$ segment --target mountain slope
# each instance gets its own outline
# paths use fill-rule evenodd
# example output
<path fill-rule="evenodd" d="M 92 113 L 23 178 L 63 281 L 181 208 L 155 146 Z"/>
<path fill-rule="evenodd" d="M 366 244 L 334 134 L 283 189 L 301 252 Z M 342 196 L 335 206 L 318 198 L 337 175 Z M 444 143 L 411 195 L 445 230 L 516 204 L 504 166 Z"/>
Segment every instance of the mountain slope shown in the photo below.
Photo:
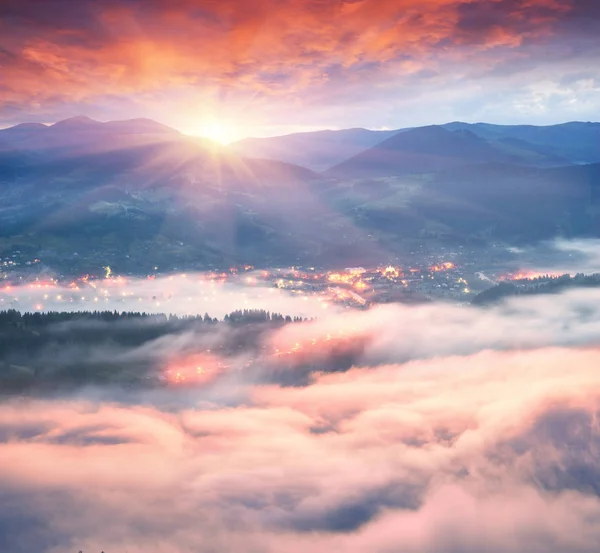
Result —
<path fill-rule="evenodd" d="M 278 160 L 301 165 L 316 171 L 323 171 L 375 145 L 400 132 L 396 130 L 386 131 L 375 131 L 358 128 L 334 131 L 329 130 L 323 131 L 300 133 L 268 138 L 248 138 L 230 145 L 231 150 L 243 157 L 254 157 Z"/>
<path fill-rule="evenodd" d="M 208 141 L 170 134 L 159 139 L 154 135 L 136 135 L 106 130 L 106 125 L 77 120 L 60 126 L 60 135 L 66 137 L 59 147 L 39 141 L 37 150 L 31 151 L 31 141 L 25 141 L 26 148 L 0 152 L 0 253 L 8 247 L 30 248 L 59 260 L 72 258 L 73 251 L 78 253 L 77 260 L 84 258 L 106 262 L 113 256 L 130 264 L 137 270 L 158 263 L 172 265 L 195 263 L 202 267 L 235 263 L 295 264 L 300 257 L 320 255 L 334 259 L 337 247 L 346 247 L 345 240 L 352 240 L 352 223 L 346 223 L 320 203 L 314 192 L 323 178 L 308 169 L 278 161 L 240 158 L 225 148 Z M 79 137 L 73 145 L 73 134 Z"/>
<path fill-rule="evenodd" d="M 481 232 L 500 237 L 510 237 L 513 242 L 529 242 L 557 237 L 598 236 L 600 232 L 600 164 L 542 169 L 496 164 L 485 164 L 478 166 L 458 168 L 435 175 L 428 187 L 428 194 L 423 203 L 428 205 L 421 211 L 427 215 L 434 213 L 438 219 L 458 231 L 472 231 L 477 228 Z"/>
<path fill-rule="evenodd" d="M 62 155 L 69 156 L 95 152 L 121 149 L 177 139 L 182 136 L 177 130 L 148 119 L 135 119 L 102 123 L 84 116 L 76 116 L 48 126 L 37 123 L 27 123 L 0 130 L 0 151 L 27 151 L 46 158 L 55 158 Z"/>
<path fill-rule="evenodd" d="M 388 249 L 408 240 L 435 241 L 456 244 L 504 241 L 513 244 L 526 244 L 558 237 L 600 237 L 600 164 L 551 168 L 537 168 L 495 163 L 482 163 L 425 174 L 352 180 L 331 181 L 321 188 L 322 202 L 343 213 L 359 227 L 383 240 Z"/>
<path fill-rule="evenodd" d="M 571 122 L 557 125 L 545 126 L 519 125 L 495 125 L 484 123 L 471 124 L 460 122 L 453 122 L 442 126 L 449 130 L 468 130 L 483 138 L 490 140 L 509 140 L 522 142 L 537 146 L 537 150 L 549 155 L 553 155 L 565 158 L 573 163 L 591 163 L 600 162 L 600 123 L 584 122 Z"/>
<path fill-rule="evenodd" d="M 161 130 L 149 121 L 123 122 L 113 125 L 76 118 L 54 128 L 28 125 L 2 131 L 6 146 L 0 150 L 0 255 L 18 248 L 42 259 L 81 268 L 117 263 L 125 270 L 143 271 L 153 267 L 224 267 L 236 262 L 257 265 L 359 265 L 399 255 L 409 243 L 484 244 L 500 240 L 514 244 L 563 237 L 600 236 L 600 164 L 544 168 L 514 164 L 514 150 L 525 152 L 522 138 L 507 139 L 512 150 L 502 149 L 503 138 L 485 139 L 469 131 L 451 131 L 438 126 L 402 131 L 358 157 L 367 178 L 354 168 L 350 178 L 325 177 L 301 166 L 265 159 L 246 159 L 212 142 Z"/>
<path fill-rule="evenodd" d="M 524 142 L 520 144 L 507 144 L 485 139 L 467 129 L 450 130 L 440 126 L 429 126 L 410 129 L 398 134 L 330 169 L 326 174 L 338 178 L 351 178 L 388 176 L 437 171 L 468 164 L 493 162 L 502 163 L 518 163 L 536 165 L 556 165 L 569 162 L 558 157 L 544 154 L 537 151 Z"/>

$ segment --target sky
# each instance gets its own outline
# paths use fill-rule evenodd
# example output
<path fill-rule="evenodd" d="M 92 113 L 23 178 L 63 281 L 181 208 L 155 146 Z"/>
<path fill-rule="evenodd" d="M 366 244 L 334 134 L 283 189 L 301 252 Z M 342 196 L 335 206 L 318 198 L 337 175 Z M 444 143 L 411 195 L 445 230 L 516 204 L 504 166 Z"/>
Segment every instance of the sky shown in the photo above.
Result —
<path fill-rule="evenodd" d="M 148 116 L 187 133 L 220 135 L 223 140 L 327 128 L 398 128 L 459 120 L 475 122 L 550 124 L 572 120 L 595 120 L 600 106 L 600 5 L 596 0 L 253 0 L 3 0 L 0 4 L 0 127 L 27 121 L 52 122 L 76 115 L 86 115 L 102 121 Z"/>

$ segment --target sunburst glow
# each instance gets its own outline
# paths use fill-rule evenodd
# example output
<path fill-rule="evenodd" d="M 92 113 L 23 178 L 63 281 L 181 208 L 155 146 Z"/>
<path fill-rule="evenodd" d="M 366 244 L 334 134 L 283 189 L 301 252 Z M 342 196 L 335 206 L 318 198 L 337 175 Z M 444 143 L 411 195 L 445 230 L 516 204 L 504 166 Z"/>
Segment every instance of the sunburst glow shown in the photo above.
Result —
<path fill-rule="evenodd" d="M 239 132 L 234 126 L 227 122 L 221 121 L 214 120 L 210 121 L 204 122 L 197 126 L 190 134 L 201 136 L 209 139 L 215 142 L 225 145 L 231 143 L 239 138 Z"/>

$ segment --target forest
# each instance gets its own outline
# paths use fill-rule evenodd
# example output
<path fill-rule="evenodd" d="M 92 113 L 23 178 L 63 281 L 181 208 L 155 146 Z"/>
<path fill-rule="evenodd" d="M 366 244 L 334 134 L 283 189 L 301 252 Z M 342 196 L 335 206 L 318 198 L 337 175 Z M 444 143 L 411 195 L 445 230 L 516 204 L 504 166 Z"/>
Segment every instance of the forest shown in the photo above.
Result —
<path fill-rule="evenodd" d="M 482 292 L 473 298 L 471 303 L 474 305 L 483 306 L 493 304 L 513 296 L 526 296 L 559 293 L 569 289 L 582 288 L 592 288 L 600 286 L 600 274 L 587 275 L 579 273 L 574 276 L 567 274 L 559 276 L 553 276 L 547 275 L 531 279 L 525 279 L 513 282 L 503 282 L 489 289 Z"/>
<path fill-rule="evenodd" d="M 242 354 L 255 355 L 263 334 L 283 325 L 301 322 L 306 319 L 255 309 L 240 309 L 227 314 L 222 320 L 209 316 L 185 316 L 112 311 L 23 313 L 15 310 L 0 311 L 0 393 L 11 394 L 29 391 L 45 391 L 63 387 L 69 388 L 87 385 L 105 385 L 154 387 L 163 384 L 159 377 L 169 359 L 175 355 L 210 351 L 221 358 L 227 359 Z"/>

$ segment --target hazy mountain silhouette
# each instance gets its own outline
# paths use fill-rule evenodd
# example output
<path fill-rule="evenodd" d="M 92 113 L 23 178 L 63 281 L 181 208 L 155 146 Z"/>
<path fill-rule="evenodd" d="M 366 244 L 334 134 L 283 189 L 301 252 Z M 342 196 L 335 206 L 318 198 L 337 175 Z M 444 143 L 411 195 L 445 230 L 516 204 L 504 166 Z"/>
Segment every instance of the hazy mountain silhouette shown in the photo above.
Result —
<path fill-rule="evenodd" d="M 442 240 L 457 243 L 498 240 L 520 243 L 562 236 L 600 236 L 599 217 L 600 164 L 544 168 L 534 167 L 564 159 L 544 154 L 544 146 L 513 137 L 484 138 L 467 129 L 448 130 L 440 125 L 404 130 L 354 157 L 323 176 L 301 166 L 274 160 L 244 158 L 209 140 L 189 137 L 147 119 L 104 123 L 77 116 L 52 126 L 25 124 L 0 131 L 0 236 L 3 245 L 68 260 L 75 250 L 92 259 L 127 258 L 135 271 L 150 263 L 214 265 L 237 262 L 267 265 L 306 263 L 358 263 L 400 250 L 407 240 Z M 359 141 L 375 135 L 352 130 L 323 136 Z"/>
<path fill-rule="evenodd" d="M 248 138 L 230 145 L 231 149 L 240 155 L 246 157 L 256 157 L 279 160 L 304 166 L 315 171 L 323 171 L 375 145 L 400 132 L 400 130 L 376 131 L 359 128 L 353 129 L 333 130 L 299 133 L 269 138 Z"/>
<path fill-rule="evenodd" d="M 489 141 L 466 129 L 450 130 L 440 126 L 429 126 L 406 130 L 355 156 L 330 169 L 326 174 L 339 178 L 353 178 L 409 174 L 443 170 L 467 164 L 495 162 L 502 163 L 516 163 L 536 165 L 556 165 L 569 162 L 556 156 L 543 154 L 531 148 L 524 142 L 517 146 L 508 147 L 501 143 Z"/>
<path fill-rule="evenodd" d="M 280 259 L 293 264 L 299 252 L 321 251 L 323 244 L 341 241 L 352 234 L 351 223 L 346 233 L 332 234 L 330 225 L 336 219 L 311 191 L 323 178 L 306 168 L 273 160 L 241 158 L 226 148 L 206 140 L 169 132 L 151 133 L 128 132 L 156 128 L 147 122 L 98 123 L 85 118 L 74 118 L 48 128 L 34 129 L 33 138 L 13 140 L 11 148 L 0 152 L 0 237 L 18 237 L 26 243 L 57 252 L 85 251 L 93 255 L 128 255 L 140 264 L 149 260 L 144 248 L 152 248 L 154 257 L 180 255 L 187 259 L 214 263 L 243 258 L 247 261 L 262 259 L 264 263 Z"/>
<path fill-rule="evenodd" d="M 597 215 L 600 204 L 600 164 L 596 164 L 540 169 L 528 167 L 491 163 L 450 169 L 436 174 L 424 189 L 427 193 L 415 204 L 427 218 L 431 217 L 459 233 L 487 233 L 491 236 L 509 238 L 514 242 L 529 242 L 557 237 L 600 236 L 600 220 Z"/>
<path fill-rule="evenodd" d="M 600 164 L 595 164 L 544 169 L 497 163 L 482 163 L 473 165 L 457 167 L 433 173 L 392 178 L 371 179 L 348 181 L 334 181 L 323 188 L 323 201 L 345 211 L 359 225 L 370 232 L 383 232 L 390 245 L 408 239 L 463 241 L 503 240 L 512 243 L 527 243 L 558 237 L 600 236 Z"/>
<path fill-rule="evenodd" d="M 40 123 L 32 122 L 30 123 L 23 123 L 4 129 L 0 129 L 0 134 L 6 136 L 17 135 L 23 133 L 30 133 L 40 131 L 48 128 L 48 126 Z"/>
<path fill-rule="evenodd" d="M 77 116 L 49 125 L 34 123 L 27 123 L 0 130 L 0 150 L 16 150 L 33 152 L 37 155 L 55 157 L 63 154 L 69 156 L 92 152 L 116 150 L 175 139 L 181 136 L 179 132 L 167 126 L 149 119 L 136 119 L 120 121 L 100 122 L 84 116 Z"/>
<path fill-rule="evenodd" d="M 533 144 L 539 152 L 568 159 L 571 163 L 591 163 L 600 162 L 600 123 L 590 122 L 570 122 L 562 124 L 546 126 L 520 125 L 496 125 L 484 123 L 471 124 L 460 122 L 453 122 L 442 126 L 449 130 L 468 130 L 483 138 L 490 140 L 511 140 L 521 144 L 526 143 L 530 149 Z"/>
<path fill-rule="evenodd" d="M 452 137 L 462 143 L 463 151 L 454 151 L 452 155 L 441 155 L 442 150 L 436 141 L 444 141 L 442 133 L 435 134 L 435 126 L 387 131 L 369 131 L 365 129 L 307 132 L 262 139 L 246 139 L 231 145 L 233 150 L 243 156 L 268 158 L 299 164 L 317 171 L 326 171 L 333 175 L 339 170 L 343 178 L 353 177 L 352 172 L 358 170 L 360 177 L 393 174 L 404 174 L 408 172 L 439 169 L 477 162 L 502 162 L 541 167 L 600 162 L 600 124 L 575 122 L 549 126 L 473 124 L 453 122 L 437 126 L 449 131 L 466 131 L 487 142 L 494 152 L 481 158 L 481 144 L 471 138 L 471 145 L 476 149 L 471 153 L 468 149 L 468 135 Z M 379 149 L 382 143 L 399 134 L 413 131 L 412 137 L 403 144 L 399 136 L 397 145 L 393 141 L 385 146 L 396 152 L 393 157 Z M 375 151 L 349 163 L 344 163 L 374 147 Z M 429 150 L 427 140 L 417 151 L 414 146 L 422 141 L 430 133 L 428 140 L 432 144 Z M 399 157 L 398 150 L 405 151 L 406 155 Z"/>
<path fill-rule="evenodd" d="M 103 123 L 97 121 L 90 118 L 86 116 L 75 116 L 73 117 L 59 121 L 53 124 L 48 126 L 49 129 L 57 130 L 61 130 L 65 129 L 70 130 L 84 130 L 94 128 L 99 128 L 103 126 Z"/>

